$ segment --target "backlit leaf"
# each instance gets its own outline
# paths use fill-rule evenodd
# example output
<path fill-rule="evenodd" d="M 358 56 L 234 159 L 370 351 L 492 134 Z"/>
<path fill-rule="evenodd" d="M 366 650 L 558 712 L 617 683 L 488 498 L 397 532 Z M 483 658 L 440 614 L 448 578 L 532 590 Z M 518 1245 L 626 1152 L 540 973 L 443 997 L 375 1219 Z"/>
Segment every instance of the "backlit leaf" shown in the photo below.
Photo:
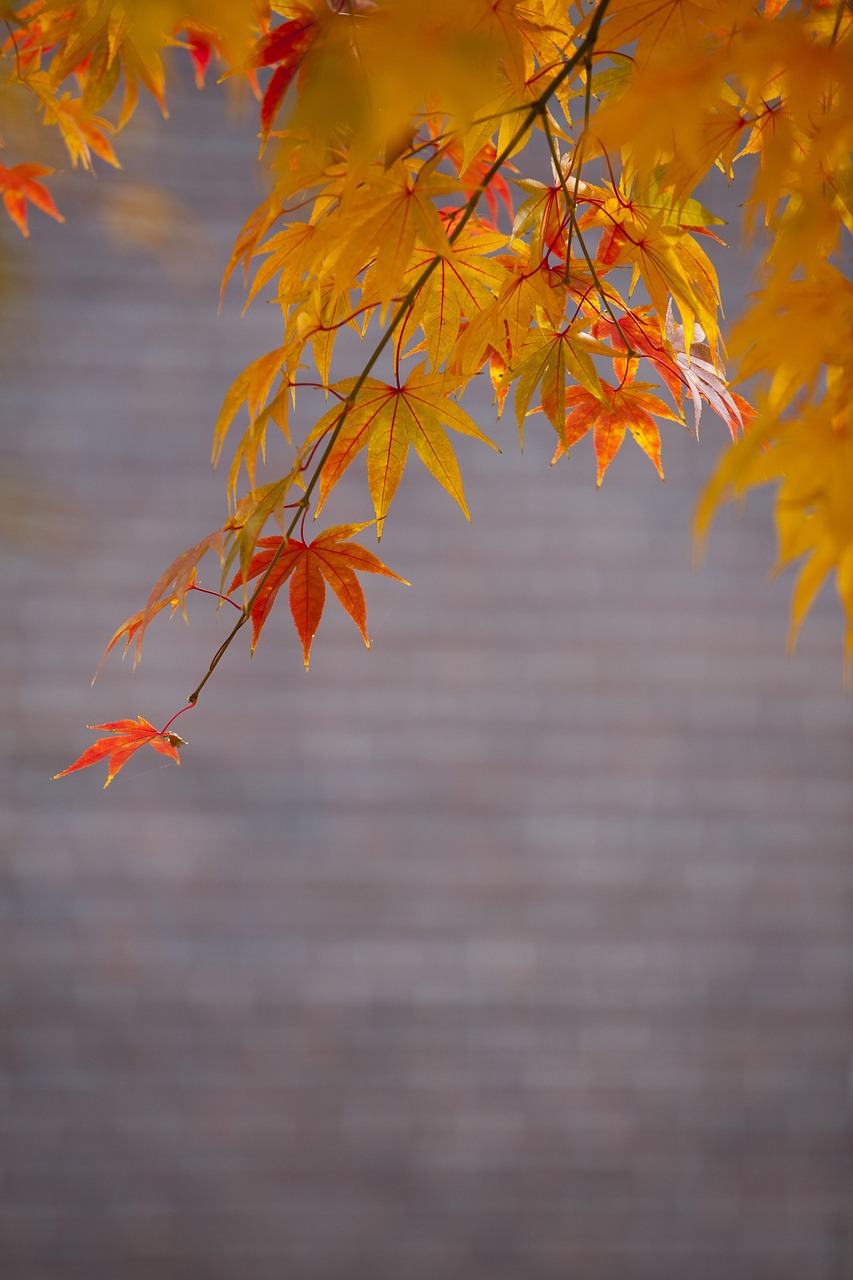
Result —
<path fill-rule="evenodd" d="M 429 373 L 423 364 L 412 370 L 404 384 L 398 387 L 370 378 L 365 380 L 352 406 L 330 410 L 308 436 L 308 444 L 337 429 L 337 437 L 321 473 L 318 511 L 349 465 L 363 448 L 367 450 L 367 479 L 376 514 L 378 536 L 403 473 L 410 445 L 437 481 L 448 491 L 469 518 L 459 467 L 445 429 L 449 428 L 496 448 L 452 397 L 453 379 L 442 373 Z M 347 393 L 348 384 L 339 384 L 339 392 Z"/>
<path fill-rule="evenodd" d="M 245 580 L 262 579 L 252 605 L 253 651 L 281 586 L 289 580 L 289 601 L 294 624 L 301 641 L 305 668 L 309 665 L 311 645 L 324 610 L 327 582 L 356 625 L 368 647 L 365 599 L 355 573 L 364 572 L 386 576 L 408 585 L 405 580 L 387 568 L 372 552 L 350 539 L 368 524 L 332 526 L 308 544 L 298 539 L 275 537 L 261 539 L 258 545 L 261 549 L 252 558 Z M 233 592 L 245 579 L 239 573 L 232 582 L 229 591 Z"/>
<path fill-rule="evenodd" d="M 54 171 L 44 165 L 30 164 L 21 164 L 8 168 L 0 165 L 0 190 L 7 213 L 25 237 L 29 237 L 26 205 L 29 202 L 61 223 L 64 219 L 57 209 L 49 192 L 37 179 Z"/>
<path fill-rule="evenodd" d="M 593 396 L 584 387 L 572 388 L 566 392 L 566 405 L 569 411 L 565 420 L 564 431 L 553 460 L 554 462 L 592 429 L 598 467 L 597 484 L 601 485 L 605 472 L 618 451 L 628 431 L 651 460 L 662 480 L 660 433 L 653 417 L 660 417 L 681 421 L 680 417 L 654 395 L 650 384 L 626 383 L 619 387 L 602 381 L 603 400 Z"/>
<path fill-rule="evenodd" d="M 140 715 L 136 720 L 124 720 L 91 726 L 93 730 L 102 730 L 113 736 L 100 738 L 79 757 L 74 763 L 53 777 L 59 778 L 77 770 L 96 764 L 103 760 L 108 760 L 108 773 L 104 788 L 108 786 L 117 773 L 139 749 L 147 745 L 180 764 L 178 749 L 186 743 L 175 733 L 159 731 Z"/>

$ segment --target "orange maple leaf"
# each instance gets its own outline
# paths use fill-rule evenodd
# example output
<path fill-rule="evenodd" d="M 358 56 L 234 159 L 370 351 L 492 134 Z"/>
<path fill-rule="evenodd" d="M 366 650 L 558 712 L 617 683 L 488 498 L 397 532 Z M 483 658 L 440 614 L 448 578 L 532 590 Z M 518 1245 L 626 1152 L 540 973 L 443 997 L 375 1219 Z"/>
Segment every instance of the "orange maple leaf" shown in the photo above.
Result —
<path fill-rule="evenodd" d="M 0 190 L 3 194 L 3 202 L 9 216 L 25 237 L 29 237 L 26 203 L 27 201 L 60 222 L 65 222 L 47 189 L 35 179 L 54 172 L 49 167 L 30 163 L 25 163 L 9 168 L 0 165 Z"/>
<path fill-rule="evenodd" d="M 597 483 L 600 487 L 607 468 L 619 449 L 628 430 L 664 479 L 660 458 L 661 447 L 659 431 L 651 414 L 678 421 L 684 420 L 650 392 L 656 389 L 652 384 L 624 382 L 619 388 L 603 380 L 600 387 L 604 398 L 598 399 L 582 386 L 571 388 L 566 391 L 567 414 L 563 433 L 552 463 L 592 429 L 598 470 Z"/>
<path fill-rule="evenodd" d="M 309 544 L 297 539 L 276 536 L 260 539 L 257 545 L 261 548 L 251 559 L 245 581 L 268 574 L 252 603 L 253 651 L 280 588 L 290 578 L 289 599 L 294 623 L 302 644 L 305 668 L 308 668 L 311 644 L 324 610 L 326 593 L 325 584 L 329 584 L 343 607 L 356 624 L 368 648 L 370 644 L 366 628 L 366 606 L 362 589 L 355 575 L 356 571 L 384 575 L 408 585 L 407 581 L 391 571 L 369 550 L 350 540 L 352 535 L 368 527 L 368 523 L 330 527 Z M 229 589 L 230 593 L 245 580 L 238 572 Z"/>
<path fill-rule="evenodd" d="M 120 640 L 124 639 L 123 657 L 127 654 L 132 642 L 136 642 L 134 667 L 140 658 L 144 634 L 150 622 L 166 605 L 170 605 L 173 616 L 178 608 L 185 612 L 185 601 L 188 591 L 194 586 L 197 566 L 202 557 L 212 549 L 217 551 L 221 559 L 225 529 L 216 530 L 201 541 L 179 555 L 154 585 L 144 608 L 127 619 L 114 633 L 106 647 L 92 682 L 94 683 L 108 655 Z"/>
<path fill-rule="evenodd" d="M 100 738 L 70 766 L 53 777 L 57 779 L 79 769 L 86 768 L 108 757 L 109 771 L 104 787 L 108 786 L 117 773 L 137 750 L 148 744 L 156 751 L 173 759 L 179 764 L 178 748 L 186 743 L 177 734 L 158 730 L 140 715 L 137 720 L 123 720 L 88 727 L 95 730 L 104 730 L 115 736 Z"/>

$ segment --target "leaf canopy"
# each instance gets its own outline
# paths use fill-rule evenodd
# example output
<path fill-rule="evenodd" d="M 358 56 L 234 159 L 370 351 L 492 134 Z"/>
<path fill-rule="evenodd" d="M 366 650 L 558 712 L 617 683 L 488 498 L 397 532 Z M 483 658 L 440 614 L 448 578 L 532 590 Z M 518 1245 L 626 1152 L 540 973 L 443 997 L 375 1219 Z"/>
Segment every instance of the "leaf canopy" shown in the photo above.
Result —
<path fill-rule="evenodd" d="M 233 377 L 215 427 L 214 456 L 236 435 L 227 482 L 232 508 L 221 528 L 178 557 L 109 645 L 139 643 L 154 615 L 182 608 L 208 550 L 219 556 L 222 582 L 258 582 L 195 695 L 243 625 L 251 620 L 254 645 L 284 581 L 306 664 L 330 585 L 366 639 L 364 604 L 356 571 L 394 575 L 351 538 L 365 523 L 341 523 L 307 544 L 296 526 L 321 510 L 359 453 L 366 458 L 365 500 L 380 537 L 412 450 L 468 517 L 462 474 L 449 431 L 496 446 L 459 400 L 468 385 L 489 373 L 499 415 L 511 390 L 518 431 L 551 431 L 558 458 L 591 434 L 600 484 L 629 433 L 663 476 L 661 428 L 711 407 L 732 441 L 706 491 L 697 520 L 704 531 L 720 502 L 760 484 L 775 484 L 780 565 L 802 563 L 792 605 L 795 632 L 822 580 L 834 572 L 848 621 L 847 648 L 853 654 L 853 539 L 851 451 L 853 289 L 848 276 L 853 203 L 853 12 L 841 1 L 597 0 L 589 7 L 548 0 L 42 0 L 6 7 L 0 93 L 16 103 L 3 125 L 0 189 L 7 213 L 26 236 L 28 204 L 61 221 L 49 189 L 52 166 L 26 151 L 33 121 L 55 131 L 72 166 L 118 165 L 118 137 L 144 91 L 164 110 L 176 60 L 185 59 L 198 83 L 242 79 L 258 93 L 258 136 L 269 167 L 269 190 L 238 232 L 225 276 L 242 267 L 251 304 L 268 301 L 281 310 L 282 342 Z M 766 233 L 768 245 L 747 311 L 724 337 L 716 263 L 719 219 L 696 200 L 697 187 L 714 168 L 740 187 L 744 222 L 725 236 Z M 32 119 L 16 131 L 22 102 Z"/>

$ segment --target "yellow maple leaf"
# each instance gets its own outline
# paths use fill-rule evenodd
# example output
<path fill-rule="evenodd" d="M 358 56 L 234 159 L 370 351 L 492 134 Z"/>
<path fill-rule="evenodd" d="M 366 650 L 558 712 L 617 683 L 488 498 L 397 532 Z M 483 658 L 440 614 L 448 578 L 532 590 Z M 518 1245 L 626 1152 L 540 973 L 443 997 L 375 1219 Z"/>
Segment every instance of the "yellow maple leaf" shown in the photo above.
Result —
<path fill-rule="evenodd" d="M 458 464 L 445 427 L 497 448 L 450 395 L 454 384 L 451 375 L 427 371 L 423 363 L 412 370 L 402 386 L 393 386 L 372 378 L 365 379 L 351 406 L 333 409 L 320 420 L 306 440 L 306 447 L 334 430 L 337 434 L 321 473 L 318 514 L 331 490 L 357 455 L 366 448 L 368 483 L 376 514 L 377 534 L 380 538 L 385 516 L 402 477 L 411 446 L 437 481 L 450 493 L 470 520 Z M 337 384 L 336 390 L 343 395 L 353 391 L 353 381 Z"/>

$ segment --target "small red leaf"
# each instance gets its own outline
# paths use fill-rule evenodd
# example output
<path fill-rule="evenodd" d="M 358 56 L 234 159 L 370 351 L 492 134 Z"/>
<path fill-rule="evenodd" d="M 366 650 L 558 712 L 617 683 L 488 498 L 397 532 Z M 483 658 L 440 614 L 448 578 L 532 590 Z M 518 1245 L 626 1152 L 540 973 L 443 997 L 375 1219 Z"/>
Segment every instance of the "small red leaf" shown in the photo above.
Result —
<path fill-rule="evenodd" d="M 197 29 L 188 29 L 186 35 L 186 42 L 193 67 L 196 86 L 199 90 L 204 89 L 206 72 L 210 62 L 214 45 L 211 36 Z"/>
<path fill-rule="evenodd" d="M 114 736 L 100 738 L 79 757 L 72 765 L 54 776 L 55 779 L 107 759 L 109 763 L 108 775 L 104 787 L 108 786 L 117 773 L 137 750 L 149 744 L 154 750 L 173 759 L 179 764 L 178 748 L 186 743 L 177 734 L 159 731 L 140 715 L 137 720 L 124 720 L 91 726 L 95 730 L 103 730 Z"/>
<path fill-rule="evenodd" d="M 28 201 L 61 223 L 64 219 L 57 209 L 49 192 L 36 178 L 52 173 L 53 169 L 37 164 L 20 164 L 10 168 L 0 166 L 0 190 L 7 213 L 25 237 L 29 237 L 26 203 Z"/>
<path fill-rule="evenodd" d="M 253 60 L 255 67 L 275 66 L 275 70 L 268 84 L 263 97 L 260 114 L 261 133 L 264 141 L 268 138 L 272 125 L 288 89 L 317 34 L 317 20 L 306 12 L 305 18 L 291 19 L 281 24 L 263 38 Z"/>

